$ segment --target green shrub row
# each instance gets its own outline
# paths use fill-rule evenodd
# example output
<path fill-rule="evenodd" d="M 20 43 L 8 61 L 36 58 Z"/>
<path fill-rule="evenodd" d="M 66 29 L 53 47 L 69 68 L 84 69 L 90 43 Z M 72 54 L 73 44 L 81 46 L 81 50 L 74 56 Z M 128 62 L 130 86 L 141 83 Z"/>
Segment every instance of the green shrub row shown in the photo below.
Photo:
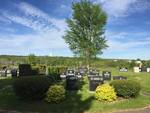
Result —
<path fill-rule="evenodd" d="M 116 81 L 112 81 L 110 84 L 114 87 L 116 92 L 118 96 L 122 97 L 127 98 L 137 97 L 139 94 L 141 88 L 139 83 L 134 81 L 128 80 L 114 80 Z"/>
<path fill-rule="evenodd" d="M 29 76 L 27 77 L 19 77 L 14 79 L 13 84 L 13 88 L 16 95 L 20 98 L 30 100 L 35 100 L 44 98 L 47 91 L 51 84 L 53 84 L 53 80 L 45 76 Z"/>

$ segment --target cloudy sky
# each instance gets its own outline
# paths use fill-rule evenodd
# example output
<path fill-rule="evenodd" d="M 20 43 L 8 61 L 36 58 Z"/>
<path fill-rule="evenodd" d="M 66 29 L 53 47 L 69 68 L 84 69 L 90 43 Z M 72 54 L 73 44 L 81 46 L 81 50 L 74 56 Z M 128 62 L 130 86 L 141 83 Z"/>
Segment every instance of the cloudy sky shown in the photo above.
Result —
<path fill-rule="evenodd" d="M 69 50 L 67 45 L 62 38 L 64 32 L 67 28 L 65 21 L 66 18 L 70 18 L 72 13 L 71 7 L 72 1 L 78 1 L 76 0 L 0 0 L 0 54 L 27 55 L 31 53 L 38 55 L 68 56 L 72 56 L 72 52 Z M 105 33 L 109 47 L 108 49 L 104 50 L 104 54 L 100 57 L 107 58 L 129 58 L 134 59 L 138 58 L 145 59 L 150 59 L 150 0 L 90 0 L 94 3 L 100 4 L 106 12 L 108 16 L 108 21 L 106 27 L 106 31 Z"/>

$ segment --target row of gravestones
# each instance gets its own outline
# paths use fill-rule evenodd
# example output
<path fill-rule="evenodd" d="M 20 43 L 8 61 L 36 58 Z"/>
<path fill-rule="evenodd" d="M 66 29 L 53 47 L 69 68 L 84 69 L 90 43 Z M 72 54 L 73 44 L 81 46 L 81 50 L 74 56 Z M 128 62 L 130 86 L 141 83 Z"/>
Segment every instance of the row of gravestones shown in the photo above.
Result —
<path fill-rule="evenodd" d="M 61 74 L 60 77 L 63 81 L 66 81 L 66 89 L 69 90 L 76 90 L 80 87 L 79 86 L 81 80 L 82 82 L 83 76 L 85 73 L 82 69 L 82 71 L 80 70 L 68 69 L 66 72 Z"/>
<path fill-rule="evenodd" d="M 61 79 L 66 81 L 66 89 L 69 90 L 77 90 L 80 83 L 79 84 L 80 80 L 82 80 L 83 76 L 84 75 L 86 71 L 83 71 L 85 72 L 81 74 L 81 73 L 82 72 L 78 71 L 72 69 L 70 69 L 66 71 L 66 73 L 61 74 L 60 77 Z M 95 91 L 96 87 L 100 84 L 103 84 L 105 80 L 106 81 L 110 81 L 111 79 L 111 72 L 107 71 L 103 71 L 101 75 L 97 70 L 90 70 L 88 74 L 89 86 L 89 90 L 91 91 Z M 121 76 L 113 76 L 113 80 L 120 80 L 127 79 L 127 77 Z"/>
<path fill-rule="evenodd" d="M 95 91 L 96 87 L 100 84 L 103 84 L 105 80 L 106 81 L 110 81 L 112 77 L 111 76 L 111 72 L 107 71 L 103 71 L 101 75 L 98 71 L 94 70 L 90 70 L 92 71 L 89 71 L 88 77 L 89 81 L 89 90 L 91 91 Z M 127 77 L 123 76 L 113 76 L 113 80 L 120 80 L 127 79 Z"/>
<path fill-rule="evenodd" d="M 20 64 L 19 66 L 19 70 L 17 69 L 13 69 L 9 70 L 9 73 L 7 67 L 3 68 L 0 72 L 0 75 L 4 77 L 7 77 L 8 74 L 11 74 L 12 77 L 17 77 L 18 75 L 21 76 L 26 76 L 37 75 L 38 73 L 38 71 L 36 70 L 32 69 L 30 64 Z"/>
<path fill-rule="evenodd" d="M 12 70 L 8 69 L 6 68 L 8 67 L 3 67 L 0 71 L 0 76 L 2 77 L 13 76 L 17 76 L 17 69 L 10 69 Z"/>

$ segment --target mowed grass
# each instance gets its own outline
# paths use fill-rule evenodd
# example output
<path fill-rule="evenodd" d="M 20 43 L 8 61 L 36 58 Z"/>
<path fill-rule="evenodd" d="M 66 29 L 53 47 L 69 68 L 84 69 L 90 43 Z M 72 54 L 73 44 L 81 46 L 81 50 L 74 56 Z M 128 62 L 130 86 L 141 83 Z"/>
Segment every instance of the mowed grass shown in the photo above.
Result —
<path fill-rule="evenodd" d="M 45 113 L 58 112 L 60 113 L 73 112 L 77 113 L 90 112 L 94 113 L 93 112 L 97 113 L 104 112 L 114 111 L 122 109 L 138 108 L 150 105 L 150 96 L 146 96 L 142 94 L 143 92 L 150 93 L 150 73 L 133 73 L 132 71 L 126 72 L 120 72 L 116 69 L 112 68 L 108 69 L 104 68 L 106 69 L 99 69 L 102 70 L 111 70 L 113 76 L 117 75 L 121 75 L 129 77 L 127 78 L 129 79 L 137 81 L 140 83 L 142 88 L 141 93 L 137 98 L 133 99 L 124 99 L 118 100 L 112 103 L 100 102 L 94 99 L 94 94 L 93 92 L 89 92 L 88 87 L 88 81 L 86 76 L 81 84 L 80 90 L 76 91 L 67 91 L 67 96 L 66 100 L 59 104 L 50 104 L 44 101 L 36 101 L 32 102 L 20 100 L 15 96 L 11 87 L 12 81 L 12 79 L 4 79 L 0 80 L 0 109 L 10 110 L 21 111 L 28 111 Z"/>

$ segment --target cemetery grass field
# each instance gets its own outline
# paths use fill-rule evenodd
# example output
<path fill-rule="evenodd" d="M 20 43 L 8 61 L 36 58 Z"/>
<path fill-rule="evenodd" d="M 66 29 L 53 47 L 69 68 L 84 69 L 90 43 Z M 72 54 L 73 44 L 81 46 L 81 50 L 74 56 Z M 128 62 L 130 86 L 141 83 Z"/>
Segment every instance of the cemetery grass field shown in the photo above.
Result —
<path fill-rule="evenodd" d="M 139 81 L 142 87 L 140 95 L 137 98 L 133 99 L 118 99 L 117 101 L 110 103 L 96 101 L 93 96 L 94 94 L 93 92 L 89 92 L 88 87 L 88 81 L 86 76 L 81 84 L 81 86 L 80 90 L 77 91 L 67 92 L 67 96 L 66 100 L 59 104 L 51 104 L 44 102 L 46 101 L 41 102 L 37 101 L 32 102 L 20 100 L 18 99 L 17 98 L 14 94 L 11 87 L 12 81 L 13 80 L 9 78 L 0 80 L 0 109 L 5 110 L 23 111 L 23 112 L 27 111 L 32 112 L 38 112 L 42 113 L 51 112 L 58 112 L 62 113 L 71 112 L 76 112 L 80 113 L 87 112 L 104 112 L 115 111 L 124 109 L 137 108 L 145 107 L 150 105 L 150 74 L 148 73 L 133 73 L 132 71 L 126 72 L 120 72 L 116 69 L 112 68 L 107 69 L 107 70 L 111 71 L 113 76 L 116 75 L 121 75 L 126 76 L 131 80 Z M 101 69 L 99 70 L 103 70 L 105 69 Z"/>

